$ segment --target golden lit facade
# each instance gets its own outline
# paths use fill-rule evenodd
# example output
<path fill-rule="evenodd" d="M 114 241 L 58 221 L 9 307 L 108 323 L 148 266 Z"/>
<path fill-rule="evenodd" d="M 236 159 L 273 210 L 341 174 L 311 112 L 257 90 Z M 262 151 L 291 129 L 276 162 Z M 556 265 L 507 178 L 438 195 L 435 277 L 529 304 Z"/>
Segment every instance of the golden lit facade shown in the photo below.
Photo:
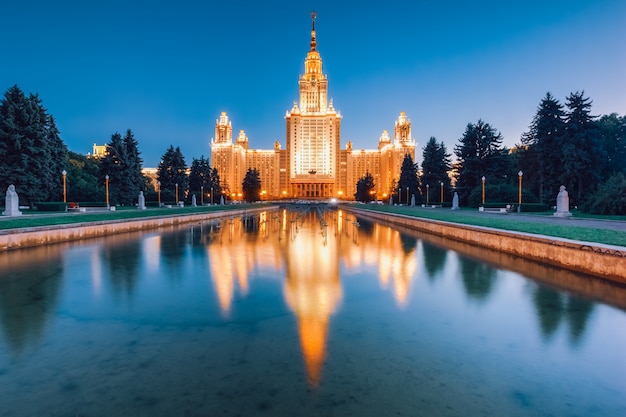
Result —
<path fill-rule="evenodd" d="M 219 173 L 223 189 L 233 196 L 239 195 L 243 179 L 248 169 L 257 169 L 260 175 L 262 189 L 260 198 L 306 198 L 319 199 L 338 198 L 353 199 L 358 179 L 370 172 L 375 178 L 377 198 L 383 198 L 392 191 L 394 181 L 399 179 L 400 169 L 404 155 L 408 153 L 415 159 L 415 142 L 411 137 L 411 123 L 403 112 L 395 123 L 393 141 L 385 130 L 382 135 L 377 150 L 354 150 L 350 140 L 345 150 L 341 150 L 341 114 L 334 107 L 328 95 L 328 77 L 323 73 L 322 60 L 317 48 L 315 25 L 316 16 L 313 12 L 310 48 L 304 61 L 304 72 L 299 79 L 299 99 L 286 114 L 286 149 L 282 150 L 277 140 L 273 150 L 250 150 L 243 130 L 233 143 L 232 124 L 224 112 L 216 122 L 215 135 L 211 142 L 212 163 Z"/>

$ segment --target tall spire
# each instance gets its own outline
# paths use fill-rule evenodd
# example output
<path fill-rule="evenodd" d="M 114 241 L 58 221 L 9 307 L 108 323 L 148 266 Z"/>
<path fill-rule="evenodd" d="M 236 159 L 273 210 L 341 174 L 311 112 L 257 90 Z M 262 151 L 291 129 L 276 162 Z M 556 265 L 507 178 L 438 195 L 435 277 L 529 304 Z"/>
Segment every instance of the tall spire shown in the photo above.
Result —
<path fill-rule="evenodd" d="M 310 46 L 313 52 L 316 48 L 316 39 L 315 24 L 315 20 L 317 16 L 317 12 L 313 11 L 311 13 L 312 22 L 311 41 Z"/>

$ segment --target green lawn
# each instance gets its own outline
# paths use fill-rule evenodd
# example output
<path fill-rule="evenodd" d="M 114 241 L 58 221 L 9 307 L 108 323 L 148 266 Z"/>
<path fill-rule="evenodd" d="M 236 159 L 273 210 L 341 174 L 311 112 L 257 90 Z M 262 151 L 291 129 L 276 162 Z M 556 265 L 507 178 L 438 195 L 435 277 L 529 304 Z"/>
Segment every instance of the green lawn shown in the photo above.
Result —
<path fill-rule="evenodd" d="M 373 205 L 356 205 L 355 208 L 408 215 L 428 219 L 530 233 L 626 247 L 626 232 L 621 231 L 568 225 L 562 225 L 533 222 L 533 217 L 549 217 L 552 213 L 537 213 L 518 217 L 503 215 L 499 217 L 478 215 L 476 210 L 464 209 L 457 211 L 441 209 L 426 209 L 401 206 Z M 16 217 L 0 217 L 0 230 L 27 228 L 31 227 L 124 220 L 163 216 L 176 216 L 237 209 L 257 208 L 260 204 L 244 204 L 240 205 L 222 205 L 198 207 L 170 208 L 149 208 L 145 210 L 138 210 L 132 207 L 124 208 L 119 208 L 115 211 L 91 213 L 48 213 L 24 210 L 24 216 Z M 626 220 L 623 216 L 598 216 L 580 215 L 577 212 L 576 217 L 613 220 Z"/>
<path fill-rule="evenodd" d="M 255 208 L 260 206 L 257 204 L 243 204 L 239 205 L 220 205 L 197 207 L 171 208 L 148 208 L 145 210 L 139 210 L 133 207 L 123 208 L 117 208 L 116 211 L 107 211 L 91 213 L 68 213 L 64 212 L 56 213 L 32 211 L 25 210 L 23 215 L 19 217 L 0 217 L 0 230 L 15 229 L 43 226 L 65 225 L 69 224 L 124 220 L 145 218 L 163 216 L 176 216 L 237 209 Z"/>
<path fill-rule="evenodd" d="M 514 231 L 558 237 L 588 242 L 593 242 L 626 247 L 626 232 L 620 231 L 570 225 L 564 225 L 533 222 L 533 216 L 545 216 L 549 214 L 530 214 L 518 217 L 504 215 L 496 218 L 492 216 L 480 216 L 477 211 L 467 209 L 458 211 L 435 209 L 425 209 L 402 206 L 368 205 L 358 205 L 354 208 L 383 212 L 393 213 L 435 220 Z M 613 220 L 626 220 L 623 216 L 613 216 L 609 218 L 602 216 L 583 216 L 587 218 Z"/>

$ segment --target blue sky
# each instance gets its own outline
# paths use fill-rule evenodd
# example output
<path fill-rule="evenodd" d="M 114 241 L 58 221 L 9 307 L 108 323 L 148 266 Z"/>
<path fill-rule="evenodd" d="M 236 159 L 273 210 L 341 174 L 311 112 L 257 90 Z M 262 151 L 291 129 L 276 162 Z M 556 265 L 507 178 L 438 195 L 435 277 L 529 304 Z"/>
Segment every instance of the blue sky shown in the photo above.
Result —
<path fill-rule="evenodd" d="M 349 138 L 357 149 L 374 149 L 383 130 L 393 131 L 393 123 L 402 110 L 411 120 L 421 162 L 421 149 L 431 135 L 446 143 L 450 153 L 467 125 L 481 118 L 503 133 L 507 147 L 515 144 L 529 125 L 539 103 L 548 91 L 563 102 L 570 92 L 582 90 L 593 100 L 593 114 L 626 113 L 626 0 L 423 1 L 369 2 L 357 1 L 132 1 L 37 1 L 3 3 L 0 30 L 0 88 L 3 93 L 15 83 L 26 93 L 39 93 L 45 107 L 55 117 L 63 139 L 73 152 L 89 153 L 93 143 L 105 144 L 116 131 L 134 130 L 146 166 L 155 166 L 169 145 L 180 146 L 189 165 L 192 157 L 209 156 L 215 121 L 221 111 L 227 111 L 236 132 L 244 128 L 254 149 L 270 149 L 277 138 L 285 146 L 285 113 L 298 98 L 298 82 L 310 41 L 310 10 L 317 10 L 317 39 L 335 108 L 342 112 L 342 150 Z"/>

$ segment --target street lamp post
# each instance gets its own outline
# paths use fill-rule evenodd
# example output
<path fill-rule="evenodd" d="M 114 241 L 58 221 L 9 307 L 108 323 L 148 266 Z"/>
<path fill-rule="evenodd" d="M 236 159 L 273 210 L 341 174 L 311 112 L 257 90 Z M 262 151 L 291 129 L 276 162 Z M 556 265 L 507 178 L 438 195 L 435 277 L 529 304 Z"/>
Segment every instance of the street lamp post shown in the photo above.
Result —
<path fill-rule="evenodd" d="M 426 205 L 430 204 L 429 203 L 429 184 L 426 185 L 427 190 L 426 197 Z"/>
<path fill-rule="evenodd" d="M 110 208 L 109 199 L 109 175 L 105 175 L 105 186 L 106 202 L 106 206 L 108 210 Z"/>
<path fill-rule="evenodd" d="M 63 170 L 62 172 L 63 184 L 63 200 L 65 204 L 67 201 L 67 195 L 66 180 L 66 176 L 67 174 L 66 170 Z"/>
<path fill-rule="evenodd" d="M 523 172 L 520 170 L 518 173 L 519 180 L 519 184 L 518 203 L 518 212 L 521 212 L 522 196 L 522 182 Z"/>
<path fill-rule="evenodd" d="M 398 191 L 398 204 L 401 204 L 401 189 L 399 186 Z"/>
<path fill-rule="evenodd" d="M 211 205 L 213 205 L 213 187 L 211 187 L 211 192 L 210 196 L 211 200 Z"/>
<path fill-rule="evenodd" d="M 204 186 L 201 186 L 201 206 L 205 205 L 203 204 L 204 190 Z"/>
<path fill-rule="evenodd" d="M 179 204 L 178 195 L 178 183 L 175 183 L 175 204 L 177 205 Z"/>
<path fill-rule="evenodd" d="M 440 182 L 441 198 L 441 203 L 443 206 L 444 198 L 444 185 L 443 181 Z"/>
<path fill-rule="evenodd" d="M 409 202 L 409 188 L 407 185 L 406 190 L 406 203 L 408 206 Z"/>
<path fill-rule="evenodd" d="M 485 181 L 486 179 L 484 175 L 482 178 L 482 203 L 483 207 L 485 203 Z"/>
<path fill-rule="evenodd" d="M 157 185 L 158 201 L 158 207 L 161 207 L 161 185 L 160 181 L 157 181 Z"/>

